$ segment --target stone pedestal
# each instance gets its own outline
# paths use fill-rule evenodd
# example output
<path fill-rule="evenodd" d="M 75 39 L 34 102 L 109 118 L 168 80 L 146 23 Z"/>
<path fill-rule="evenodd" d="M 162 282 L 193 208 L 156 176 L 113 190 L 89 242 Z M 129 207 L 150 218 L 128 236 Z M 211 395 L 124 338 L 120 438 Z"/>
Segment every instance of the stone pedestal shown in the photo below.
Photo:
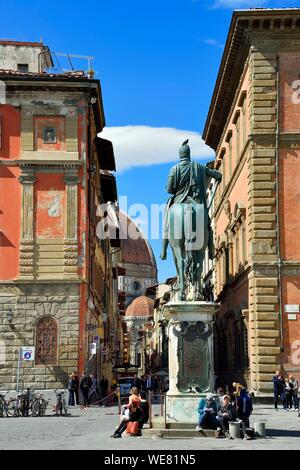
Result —
<path fill-rule="evenodd" d="M 214 315 L 218 306 L 213 303 L 199 301 L 183 302 L 169 302 L 164 309 L 164 315 L 169 321 L 168 327 L 169 345 L 169 389 L 166 404 L 167 422 L 192 423 L 196 424 L 198 420 L 198 407 L 200 399 L 209 392 L 214 393 L 214 372 L 213 349 L 213 327 Z"/>

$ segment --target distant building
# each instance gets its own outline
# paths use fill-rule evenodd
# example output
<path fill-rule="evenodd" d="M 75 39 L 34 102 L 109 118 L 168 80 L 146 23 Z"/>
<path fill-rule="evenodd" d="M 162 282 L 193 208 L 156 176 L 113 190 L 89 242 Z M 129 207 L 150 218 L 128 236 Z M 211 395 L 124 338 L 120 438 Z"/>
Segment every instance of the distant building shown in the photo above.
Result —
<path fill-rule="evenodd" d="M 119 290 L 125 293 L 125 305 L 126 307 L 136 298 L 144 293 L 146 288 L 151 286 L 157 282 L 157 270 L 156 261 L 151 246 L 144 236 L 142 232 L 132 219 L 121 210 L 119 214 L 120 226 L 120 236 L 121 258 L 120 262 L 118 263 L 119 271 L 125 273 L 118 276 Z M 136 234 L 133 238 L 132 233 Z"/>
<path fill-rule="evenodd" d="M 152 330 L 154 300 L 149 297 L 143 296 L 139 296 L 127 307 L 124 321 L 125 319 L 129 338 L 128 337 L 129 361 L 130 363 L 135 365 L 139 368 L 141 373 L 144 374 L 148 365 L 146 357 L 150 357 L 147 351 L 148 342 L 147 331 Z"/>
<path fill-rule="evenodd" d="M 117 265 L 118 290 L 119 304 L 119 311 L 121 316 L 127 315 L 128 307 L 133 305 L 134 300 L 140 298 L 148 287 L 157 284 L 157 270 L 156 261 L 151 247 L 149 243 L 145 238 L 142 232 L 132 219 L 128 215 L 119 210 L 120 242 L 120 252 Z M 136 352 L 132 348 L 132 336 L 127 322 L 123 321 L 123 340 L 121 346 L 121 353 L 117 361 L 121 364 L 137 358 Z"/>

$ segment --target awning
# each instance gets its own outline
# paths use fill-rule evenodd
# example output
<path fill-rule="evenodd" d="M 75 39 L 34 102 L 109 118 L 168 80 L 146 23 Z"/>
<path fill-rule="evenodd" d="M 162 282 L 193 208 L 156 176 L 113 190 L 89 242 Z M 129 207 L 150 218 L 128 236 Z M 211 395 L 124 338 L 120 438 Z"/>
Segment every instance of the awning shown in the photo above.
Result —
<path fill-rule="evenodd" d="M 102 173 L 100 174 L 101 194 L 101 203 L 111 202 L 113 203 L 117 201 L 117 190 L 116 181 L 115 177 L 111 174 L 107 173 Z"/>
<path fill-rule="evenodd" d="M 113 146 L 111 141 L 98 137 L 96 137 L 95 140 L 96 147 L 98 156 L 100 169 L 104 170 L 115 171 L 116 171 L 114 152 Z"/>
<path fill-rule="evenodd" d="M 102 208 L 103 214 L 100 215 L 100 210 L 99 215 L 101 218 L 106 217 L 97 224 L 96 231 L 96 235 L 100 240 L 108 238 L 110 239 L 110 243 L 112 247 L 120 247 L 119 230 L 119 223 L 117 214 L 115 206 L 110 202 L 109 202 Z"/>

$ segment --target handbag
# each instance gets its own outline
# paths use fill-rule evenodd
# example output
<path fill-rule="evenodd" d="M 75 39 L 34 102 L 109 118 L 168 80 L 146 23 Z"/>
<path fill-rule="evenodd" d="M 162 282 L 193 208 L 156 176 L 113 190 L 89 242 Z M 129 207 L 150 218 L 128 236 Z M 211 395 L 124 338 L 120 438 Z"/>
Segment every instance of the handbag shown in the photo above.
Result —
<path fill-rule="evenodd" d="M 136 421 L 129 421 L 127 424 L 126 429 L 126 433 L 134 436 L 138 434 L 139 430 L 139 423 Z"/>

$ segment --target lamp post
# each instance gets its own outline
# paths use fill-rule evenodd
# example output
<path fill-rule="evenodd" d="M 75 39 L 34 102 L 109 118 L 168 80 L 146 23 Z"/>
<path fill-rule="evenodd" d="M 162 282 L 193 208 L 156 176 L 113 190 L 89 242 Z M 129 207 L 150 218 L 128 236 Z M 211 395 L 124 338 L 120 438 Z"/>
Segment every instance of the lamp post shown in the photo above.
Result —
<path fill-rule="evenodd" d="M 12 311 L 10 309 L 6 314 L 6 318 L 10 325 L 12 325 L 13 317 L 14 315 Z"/>

